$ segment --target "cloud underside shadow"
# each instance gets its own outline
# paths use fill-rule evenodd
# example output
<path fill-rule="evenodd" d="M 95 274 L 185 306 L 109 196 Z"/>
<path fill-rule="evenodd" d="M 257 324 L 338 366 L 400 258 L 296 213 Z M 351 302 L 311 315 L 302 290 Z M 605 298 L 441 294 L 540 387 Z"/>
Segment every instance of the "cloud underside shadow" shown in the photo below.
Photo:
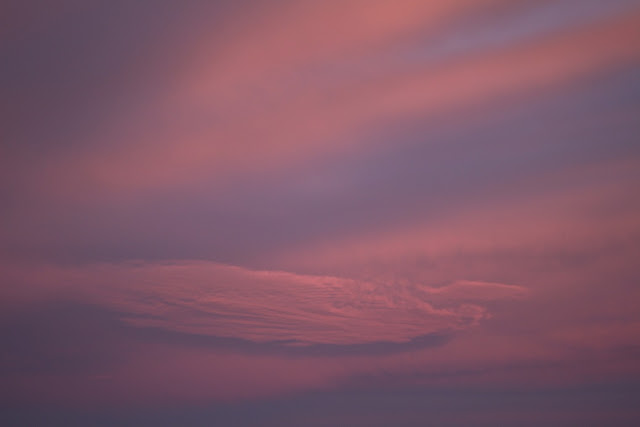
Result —
<path fill-rule="evenodd" d="M 68 375 L 73 374 L 96 375 L 121 364 L 130 357 L 130 353 L 140 346 L 151 346 L 158 345 L 202 351 L 227 351 L 257 356 L 264 355 L 291 357 L 336 357 L 354 355 L 385 355 L 442 346 L 454 337 L 453 332 L 442 332 L 425 335 L 400 343 L 380 341 L 357 344 L 321 344 L 301 345 L 294 341 L 278 341 L 256 342 L 240 338 L 184 333 L 154 327 L 135 327 L 121 320 L 122 313 L 98 305 L 57 301 L 42 306 L 36 315 L 4 316 L 0 323 L 0 337 L 4 345 L 4 363 L 0 375 Z"/>
<path fill-rule="evenodd" d="M 158 328 L 133 328 L 134 334 L 144 339 L 155 340 L 202 348 L 217 349 L 223 349 L 251 354 L 295 356 L 310 356 L 335 357 L 353 355 L 364 355 L 373 356 L 393 354 L 443 346 L 454 338 L 455 333 L 451 331 L 445 331 L 418 336 L 404 342 L 379 341 L 351 344 L 317 344 L 292 340 L 256 342 L 240 338 L 182 333 Z"/>

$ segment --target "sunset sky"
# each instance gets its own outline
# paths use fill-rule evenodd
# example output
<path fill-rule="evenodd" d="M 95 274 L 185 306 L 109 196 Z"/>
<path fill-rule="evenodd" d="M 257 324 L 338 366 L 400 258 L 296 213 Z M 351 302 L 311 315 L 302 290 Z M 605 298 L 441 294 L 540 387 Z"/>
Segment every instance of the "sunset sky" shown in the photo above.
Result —
<path fill-rule="evenodd" d="M 0 424 L 6 426 L 420 427 L 425 426 L 639 426 L 640 418 L 640 0 L 8 0 L 0 6 Z"/>

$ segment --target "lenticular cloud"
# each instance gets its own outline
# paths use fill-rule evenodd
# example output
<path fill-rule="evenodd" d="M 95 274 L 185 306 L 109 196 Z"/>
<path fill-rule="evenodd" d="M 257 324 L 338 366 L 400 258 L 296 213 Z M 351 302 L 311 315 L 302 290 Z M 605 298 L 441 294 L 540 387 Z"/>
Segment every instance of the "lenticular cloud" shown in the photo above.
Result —
<path fill-rule="evenodd" d="M 490 315 L 487 305 L 490 301 L 523 297 L 527 290 L 519 286 L 482 282 L 458 281 L 442 287 L 430 287 L 420 284 L 375 283 L 328 276 L 302 275 L 278 271 L 258 271 L 220 264 L 199 262 L 175 264 L 105 265 L 86 271 L 87 277 L 101 277 L 87 296 L 98 303 L 118 310 L 125 321 L 138 327 L 151 327 L 192 334 L 237 338 L 257 342 L 283 341 L 298 345 L 327 344 L 347 345 L 374 342 L 402 343 L 427 334 L 453 331 L 473 326 Z"/>

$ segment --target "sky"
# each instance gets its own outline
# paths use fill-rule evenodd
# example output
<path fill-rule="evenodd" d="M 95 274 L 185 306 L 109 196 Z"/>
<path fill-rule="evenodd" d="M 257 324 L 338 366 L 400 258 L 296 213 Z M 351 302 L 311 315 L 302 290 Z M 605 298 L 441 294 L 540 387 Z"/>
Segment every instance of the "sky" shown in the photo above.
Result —
<path fill-rule="evenodd" d="M 0 422 L 6 426 L 435 426 L 635 426 L 640 424 L 640 66 L 640 0 L 138 0 L 8 0 L 0 6 Z"/>

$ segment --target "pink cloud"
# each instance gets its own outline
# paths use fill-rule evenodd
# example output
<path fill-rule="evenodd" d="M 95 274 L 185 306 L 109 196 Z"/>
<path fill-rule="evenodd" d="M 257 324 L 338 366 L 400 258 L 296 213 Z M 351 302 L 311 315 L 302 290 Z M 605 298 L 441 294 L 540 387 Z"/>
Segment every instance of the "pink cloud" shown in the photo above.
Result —
<path fill-rule="evenodd" d="M 320 344 L 348 345 L 382 341 L 400 343 L 433 333 L 448 332 L 469 328 L 489 315 L 485 305 L 487 301 L 526 297 L 526 289 L 519 286 L 480 282 L 458 281 L 434 289 L 426 284 L 371 283 L 338 277 L 303 275 L 277 271 L 259 271 L 207 262 L 178 262 L 180 263 L 105 265 L 48 272 L 46 280 L 55 288 L 61 284 L 81 299 L 119 311 L 126 322 L 139 327 L 153 327 L 193 334 L 238 338 L 256 342 L 291 341 L 299 345 Z"/>
<path fill-rule="evenodd" d="M 252 11 L 238 7 L 212 26 L 205 6 L 180 11 L 170 30 L 145 33 L 150 41 L 120 51 L 122 40 L 106 30 L 104 43 L 89 44 L 69 65 L 42 56 L 54 43 L 45 36 L 53 20 L 100 20 L 103 9 L 75 10 L 75 0 L 53 15 L 18 10 L 17 23 L 1 33 L 13 37 L 28 20 L 34 24 L 14 51 L 28 58 L 15 69 L 16 98 L 39 113 L 9 112 L 20 120 L 6 150 L 2 196 L 9 208 L 3 216 L 0 300 L 3 333 L 2 380 L 10 385 L 1 397 L 57 403 L 107 404 L 209 402 L 355 385 L 561 385 L 640 378 L 638 363 L 640 332 L 638 275 L 640 210 L 636 195 L 639 165 L 633 143 L 636 93 L 626 87 L 640 55 L 640 9 L 628 2 L 605 2 L 588 13 L 589 19 L 576 18 L 586 7 L 549 2 L 511 2 L 507 0 L 266 2 Z M 94 86 L 90 75 L 83 85 L 65 79 L 73 64 L 102 64 L 119 62 L 94 76 L 96 83 L 115 70 L 119 77 L 99 88 L 93 109 L 82 88 Z M 537 12 L 524 33 L 498 25 L 512 12 L 529 7 Z M 69 109 L 35 131 L 17 128 L 54 108 Z M 62 24 L 54 32 L 64 46 L 83 31 Z M 573 11 L 549 26 L 539 17 L 564 6 Z M 138 12 L 104 7 L 116 16 L 132 13 L 130 34 L 138 34 Z M 57 98 L 74 89 L 83 94 L 67 106 Z M 90 55 L 93 46 L 110 47 L 114 37 L 112 56 Z M 41 61 L 49 66 L 40 73 L 21 73 Z M 137 50 L 148 52 L 135 61 L 126 56 Z M 445 337 L 431 346 L 428 337 Z"/>
<path fill-rule="evenodd" d="M 441 31 L 444 38 L 450 29 L 444 24 L 457 15 L 466 16 L 487 2 L 458 2 L 436 5 L 410 1 L 406 9 L 376 1 L 375 7 L 356 2 L 345 8 L 341 3 L 293 7 L 285 13 L 268 14 L 253 26 L 251 17 L 239 22 L 252 30 L 229 41 L 225 51 L 214 50 L 206 36 L 194 43 L 192 58 L 184 58 L 183 71 L 174 74 L 172 83 L 156 89 L 156 93 L 125 116 L 111 123 L 109 132 L 84 136 L 99 148 L 73 153 L 43 169 L 52 192 L 73 197 L 123 196 L 205 182 L 215 189 L 237 175 L 269 173 L 317 160 L 319 156 L 365 147 L 372 126 L 417 114 L 425 118 L 450 117 L 457 121 L 475 115 L 473 108 L 481 104 L 484 110 L 499 104 L 504 99 L 518 97 L 525 100 L 535 94 L 575 82 L 613 66 L 634 61 L 640 52 L 637 11 L 586 24 L 574 31 L 544 34 L 527 42 L 485 52 L 418 66 L 397 60 L 389 67 L 362 67 L 365 71 L 337 73 L 334 78 L 301 77 L 310 63 L 329 65 L 354 55 L 353 62 L 389 62 L 372 53 L 370 45 L 388 48 L 416 31 Z M 344 16 L 344 31 L 326 32 L 317 15 L 324 16 Z M 369 13 L 375 16 L 370 22 L 366 17 Z"/>
<path fill-rule="evenodd" d="M 467 200 L 459 209 L 451 208 L 438 215 L 432 215 L 423 220 L 419 214 L 413 219 L 370 230 L 347 233 L 337 238 L 308 241 L 302 245 L 264 256 L 264 262 L 284 268 L 298 270 L 340 271 L 344 274 L 357 275 L 373 264 L 393 266 L 401 271 L 405 268 L 396 264 L 419 258 L 438 259 L 469 254 L 516 251 L 577 251 L 583 249 L 592 249 L 636 236 L 640 225 L 637 202 L 628 198 L 634 186 L 628 177 L 635 177 L 639 166 L 637 161 L 631 159 L 565 169 L 561 171 L 535 175 L 523 182 L 505 183 L 503 189 L 506 196 L 499 195 Z M 457 280 L 457 277 L 438 278 L 432 280 Z M 607 206 L 620 206 L 620 209 L 606 209 Z"/>

